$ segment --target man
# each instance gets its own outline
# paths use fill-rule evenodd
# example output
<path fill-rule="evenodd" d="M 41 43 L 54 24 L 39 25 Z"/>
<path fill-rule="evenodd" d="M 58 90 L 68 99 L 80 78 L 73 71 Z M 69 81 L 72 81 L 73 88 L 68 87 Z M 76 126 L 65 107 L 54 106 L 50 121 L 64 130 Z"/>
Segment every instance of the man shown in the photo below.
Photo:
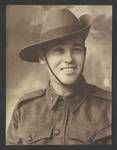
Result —
<path fill-rule="evenodd" d="M 47 17 L 44 23 L 43 23 L 39 42 L 32 45 L 21 50 L 20 56 L 23 60 L 31 62 L 39 62 L 46 65 L 48 70 L 48 73 L 50 81 L 47 89 L 38 90 L 27 94 L 22 97 L 16 106 L 14 110 L 12 118 L 8 129 L 7 138 L 7 144 L 36 145 L 69 145 L 76 144 L 74 145 L 83 144 L 111 144 L 111 95 L 110 93 L 95 86 L 88 84 L 85 79 L 82 73 L 83 71 L 85 61 L 86 53 L 85 41 L 90 29 L 91 25 L 90 16 L 86 14 L 83 15 L 78 18 L 76 18 L 72 12 L 65 8 L 66 9 L 60 9 L 54 10 L 49 12 Z"/>

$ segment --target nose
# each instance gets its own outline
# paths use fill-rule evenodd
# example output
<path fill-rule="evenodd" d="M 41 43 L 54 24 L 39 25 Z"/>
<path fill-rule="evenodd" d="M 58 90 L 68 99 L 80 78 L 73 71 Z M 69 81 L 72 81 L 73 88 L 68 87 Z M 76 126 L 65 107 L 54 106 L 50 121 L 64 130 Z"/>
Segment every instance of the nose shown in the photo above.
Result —
<path fill-rule="evenodd" d="M 65 63 L 71 63 L 73 60 L 71 50 L 66 50 L 65 55 Z"/>

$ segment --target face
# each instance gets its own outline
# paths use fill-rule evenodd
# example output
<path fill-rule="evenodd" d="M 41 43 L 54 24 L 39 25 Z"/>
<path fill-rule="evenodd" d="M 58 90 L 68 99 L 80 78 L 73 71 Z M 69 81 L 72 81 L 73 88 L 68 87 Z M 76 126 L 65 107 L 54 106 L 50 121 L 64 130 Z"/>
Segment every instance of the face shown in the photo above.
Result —
<path fill-rule="evenodd" d="M 66 41 L 59 42 L 59 43 L 55 45 L 50 47 L 46 52 L 45 54 L 49 65 L 54 73 L 61 82 L 66 85 L 70 85 L 76 83 L 81 76 L 83 70 L 85 59 L 86 50 L 83 43 L 82 42 L 79 38 L 73 38 L 75 39 L 70 39 Z M 57 79 L 55 77 L 52 73 L 48 67 L 50 78 L 51 81 L 55 81 L 55 83 Z"/>

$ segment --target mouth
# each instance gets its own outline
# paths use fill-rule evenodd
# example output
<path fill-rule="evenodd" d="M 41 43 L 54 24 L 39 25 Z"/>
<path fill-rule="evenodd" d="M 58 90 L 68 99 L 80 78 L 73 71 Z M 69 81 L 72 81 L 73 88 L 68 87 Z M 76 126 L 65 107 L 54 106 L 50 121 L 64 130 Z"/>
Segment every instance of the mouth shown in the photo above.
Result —
<path fill-rule="evenodd" d="M 61 70 L 66 72 L 67 73 L 73 73 L 75 71 L 76 67 L 62 67 Z"/>
<path fill-rule="evenodd" d="M 69 66 L 61 67 L 61 70 L 68 69 L 75 69 L 76 67 L 72 65 L 67 65 Z"/>

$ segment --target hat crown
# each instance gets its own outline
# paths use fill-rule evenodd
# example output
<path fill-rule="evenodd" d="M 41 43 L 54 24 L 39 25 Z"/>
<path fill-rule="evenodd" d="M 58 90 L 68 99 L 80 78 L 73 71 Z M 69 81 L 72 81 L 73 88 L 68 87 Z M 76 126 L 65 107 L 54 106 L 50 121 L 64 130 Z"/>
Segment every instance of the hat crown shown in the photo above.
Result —
<path fill-rule="evenodd" d="M 21 50 L 20 55 L 20 57 L 24 60 L 31 62 L 38 62 L 39 51 L 43 48 L 43 46 L 47 45 L 50 43 L 55 43 L 56 40 L 57 42 L 64 39 L 73 38 L 73 36 L 79 36 L 82 40 L 84 43 L 92 23 L 91 16 L 86 14 L 83 15 L 78 18 L 68 9 L 66 8 L 63 9 L 51 10 L 48 12 L 48 16 L 46 17 L 44 22 L 43 22 L 40 34 L 38 43 L 34 43 L 34 44 L 27 47 Z"/>
<path fill-rule="evenodd" d="M 46 18 L 44 22 L 42 27 L 41 34 L 43 34 L 51 30 L 57 29 L 60 28 L 72 26 L 76 26 L 79 27 L 80 25 L 80 20 L 78 20 L 72 12 L 66 8 L 63 9 L 51 10 L 50 10 L 47 17 Z"/>

